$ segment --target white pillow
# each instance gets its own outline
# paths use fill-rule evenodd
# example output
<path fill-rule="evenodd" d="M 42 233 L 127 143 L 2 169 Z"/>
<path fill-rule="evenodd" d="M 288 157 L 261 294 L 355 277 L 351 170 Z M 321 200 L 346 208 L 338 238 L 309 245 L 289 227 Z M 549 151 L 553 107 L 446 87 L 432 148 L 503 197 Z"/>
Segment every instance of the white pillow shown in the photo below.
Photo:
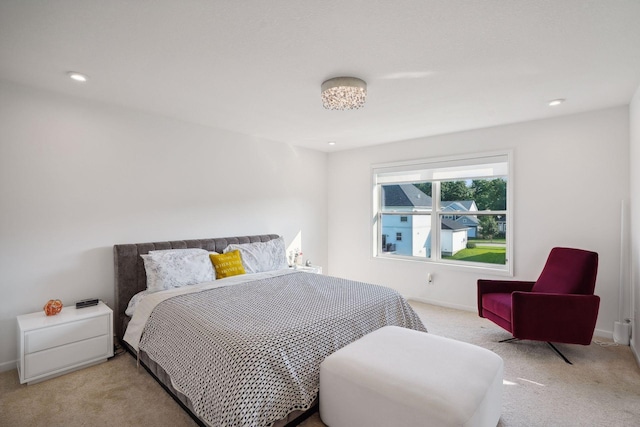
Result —
<path fill-rule="evenodd" d="M 207 251 L 203 249 L 191 248 L 193 249 L 179 249 L 151 251 L 146 255 L 140 255 L 143 259 L 147 276 L 147 288 L 148 292 L 155 292 L 167 289 L 179 287 L 215 280 L 214 270 Z"/>
<path fill-rule="evenodd" d="M 234 250 L 239 250 L 241 255 L 243 267 L 245 268 L 246 273 L 255 273 L 289 268 L 286 256 L 286 250 L 283 236 L 266 242 L 260 242 L 241 244 L 232 244 L 225 248 L 224 253 Z"/>

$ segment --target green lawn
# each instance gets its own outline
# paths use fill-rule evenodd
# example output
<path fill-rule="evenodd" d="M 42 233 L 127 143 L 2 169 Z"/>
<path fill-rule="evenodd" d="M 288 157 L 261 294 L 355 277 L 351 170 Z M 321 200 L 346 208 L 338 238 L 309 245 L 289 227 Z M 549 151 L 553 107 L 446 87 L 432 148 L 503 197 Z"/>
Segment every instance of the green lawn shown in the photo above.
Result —
<path fill-rule="evenodd" d="M 443 256 L 443 259 L 453 259 L 463 261 L 496 264 L 505 265 L 506 261 L 506 248 L 504 247 L 477 246 L 476 248 L 470 249 L 464 249 L 451 256 Z"/>
<path fill-rule="evenodd" d="M 468 243 L 474 243 L 478 245 L 482 245 L 484 243 L 501 243 L 506 244 L 506 238 L 495 238 L 490 240 L 482 239 L 470 239 L 469 238 Z"/>

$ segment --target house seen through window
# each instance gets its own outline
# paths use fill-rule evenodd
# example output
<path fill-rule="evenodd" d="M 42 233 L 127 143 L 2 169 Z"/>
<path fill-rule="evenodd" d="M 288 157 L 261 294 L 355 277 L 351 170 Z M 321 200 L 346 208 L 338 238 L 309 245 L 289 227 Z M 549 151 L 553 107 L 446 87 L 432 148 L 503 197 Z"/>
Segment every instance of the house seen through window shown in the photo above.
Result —
<path fill-rule="evenodd" d="M 485 154 L 374 166 L 374 255 L 378 257 L 397 257 L 488 268 L 511 272 L 508 261 L 511 246 L 509 206 L 509 153 Z"/>

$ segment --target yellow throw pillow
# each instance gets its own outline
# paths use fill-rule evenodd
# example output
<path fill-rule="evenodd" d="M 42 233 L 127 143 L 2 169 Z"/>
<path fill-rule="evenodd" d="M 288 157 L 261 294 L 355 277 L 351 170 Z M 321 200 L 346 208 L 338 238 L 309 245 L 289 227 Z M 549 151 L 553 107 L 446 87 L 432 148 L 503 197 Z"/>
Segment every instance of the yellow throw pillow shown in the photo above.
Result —
<path fill-rule="evenodd" d="M 222 254 L 209 254 L 211 260 L 216 272 L 216 278 L 219 279 L 236 275 L 246 274 L 242 262 L 241 256 L 239 250 L 235 250 L 230 252 Z"/>

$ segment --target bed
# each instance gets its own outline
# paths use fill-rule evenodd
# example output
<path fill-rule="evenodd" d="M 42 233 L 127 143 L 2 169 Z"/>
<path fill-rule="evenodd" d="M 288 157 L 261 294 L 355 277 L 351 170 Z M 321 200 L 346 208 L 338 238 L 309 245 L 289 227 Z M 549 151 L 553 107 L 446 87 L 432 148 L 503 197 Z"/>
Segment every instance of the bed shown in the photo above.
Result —
<path fill-rule="evenodd" d="M 115 289 L 115 329 L 117 338 L 201 426 L 275 426 L 294 425 L 317 404 L 320 361 L 345 345 L 385 325 L 393 325 L 426 331 L 418 316 L 398 293 L 388 288 L 285 268 L 260 271 L 156 292 L 142 297 L 132 317 L 125 313 L 132 297 L 147 289 L 148 281 L 143 255 L 174 249 L 201 249 L 222 254 L 229 246 L 239 248 L 274 244 L 282 240 L 277 234 L 134 244 L 114 245 Z"/>

